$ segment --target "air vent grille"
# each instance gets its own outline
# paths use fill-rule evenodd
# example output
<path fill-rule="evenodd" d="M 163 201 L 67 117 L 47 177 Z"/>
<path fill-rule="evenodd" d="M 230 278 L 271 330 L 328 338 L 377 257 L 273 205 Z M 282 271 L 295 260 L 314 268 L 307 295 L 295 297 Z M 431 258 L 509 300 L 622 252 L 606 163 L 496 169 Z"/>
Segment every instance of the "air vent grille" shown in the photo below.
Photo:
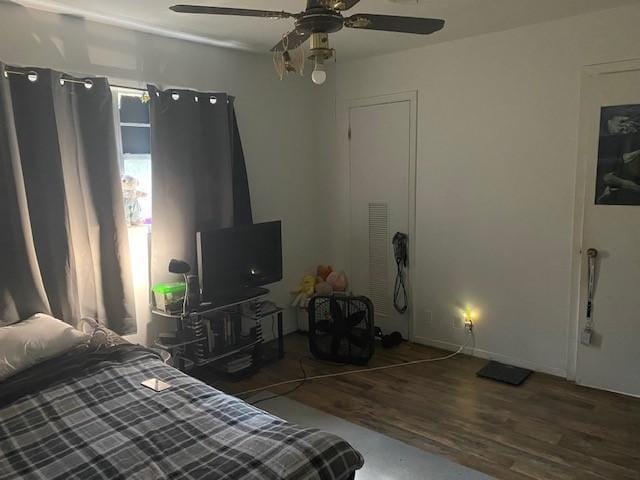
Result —
<path fill-rule="evenodd" d="M 368 203 L 368 210 L 369 255 L 369 296 L 374 306 L 375 316 L 386 317 L 389 315 L 389 305 L 388 272 L 389 232 L 388 204 L 384 203 Z"/>

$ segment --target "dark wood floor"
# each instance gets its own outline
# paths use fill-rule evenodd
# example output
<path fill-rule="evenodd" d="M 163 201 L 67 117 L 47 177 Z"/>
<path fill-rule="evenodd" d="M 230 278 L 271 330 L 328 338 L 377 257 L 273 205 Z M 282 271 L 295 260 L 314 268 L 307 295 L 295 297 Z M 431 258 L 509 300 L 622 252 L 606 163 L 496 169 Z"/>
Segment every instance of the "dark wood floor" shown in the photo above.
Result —
<path fill-rule="evenodd" d="M 536 373 L 522 386 L 517 388 L 477 378 L 474 373 L 486 362 L 479 359 L 463 355 L 445 361 L 309 382 L 291 394 L 291 398 L 323 411 L 395 438 L 424 450 L 446 456 L 456 462 L 501 479 L 531 480 L 600 479 L 615 480 L 640 479 L 640 400 L 580 387 L 560 378 Z M 339 371 L 349 368 L 318 363 L 309 357 L 305 336 L 298 334 L 286 336 L 286 357 L 246 380 L 234 383 L 217 383 L 219 389 L 232 393 L 300 376 L 300 358 L 308 375 Z M 378 350 L 370 366 L 374 366 L 443 355 L 444 351 L 407 343 L 393 350 Z M 286 391 L 291 387 L 282 387 L 272 392 Z"/>

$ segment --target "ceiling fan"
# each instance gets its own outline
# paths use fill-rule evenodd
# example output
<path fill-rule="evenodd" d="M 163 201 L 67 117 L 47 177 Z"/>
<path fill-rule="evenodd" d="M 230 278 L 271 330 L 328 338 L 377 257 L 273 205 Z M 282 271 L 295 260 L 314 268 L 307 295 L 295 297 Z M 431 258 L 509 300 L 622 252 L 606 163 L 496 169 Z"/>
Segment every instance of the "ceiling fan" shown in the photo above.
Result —
<path fill-rule="evenodd" d="M 285 71 L 296 71 L 300 68 L 291 61 L 290 51 L 297 48 L 310 39 L 309 59 L 315 63 L 311 79 L 317 84 L 322 84 L 327 79 L 323 64 L 334 56 L 334 51 L 329 45 L 328 34 L 336 32 L 345 27 L 357 29 L 396 32 L 425 35 L 441 30 L 444 26 L 445 20 L 437 19 L 358 13 L 345 18 L 341 13 L 357 5 L 360 0 L 307 0 L 306 9 L 299 13 L 291 13 L 283 11 L 274 11 L 218 7 L 198 5 L 175 5 L 169 8 L 174 12 L 200 14 L 229 15 L 275 19 L 294 19 L 295 28 L 286 34 L 271 50 L 281 55 Z"/>

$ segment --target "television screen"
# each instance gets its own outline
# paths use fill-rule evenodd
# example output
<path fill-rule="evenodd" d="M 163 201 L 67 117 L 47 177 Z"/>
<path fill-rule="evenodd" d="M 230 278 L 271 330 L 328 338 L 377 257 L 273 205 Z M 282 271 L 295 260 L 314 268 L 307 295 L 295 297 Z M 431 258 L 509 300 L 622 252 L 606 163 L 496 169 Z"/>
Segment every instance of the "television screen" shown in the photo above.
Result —
<path fill-rule="evenodd" d="M 243 291 L 276 282 L 282 279 L 281 221 L 270 222 L 197 232 L 197 249 L 198 271 L 203 302 L 214 302 L 219 299 L 243 295 Z"/>

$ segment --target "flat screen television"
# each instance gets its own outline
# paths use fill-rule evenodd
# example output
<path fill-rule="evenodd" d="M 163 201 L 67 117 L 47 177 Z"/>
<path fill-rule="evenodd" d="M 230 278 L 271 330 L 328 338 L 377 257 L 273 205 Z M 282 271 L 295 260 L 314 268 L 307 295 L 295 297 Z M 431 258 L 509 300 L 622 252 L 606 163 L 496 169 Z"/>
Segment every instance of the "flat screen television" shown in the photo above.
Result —
<path fill-rule="evenodd" d="M 282 277 L 281 221 L 268 222 L 221 229 L 201 231 L 197 233 L 197 259 L 202 301 L 208 303 L 221 304 L 226 301 L 251 297 L 262 286 L 280 281 Z"/>

